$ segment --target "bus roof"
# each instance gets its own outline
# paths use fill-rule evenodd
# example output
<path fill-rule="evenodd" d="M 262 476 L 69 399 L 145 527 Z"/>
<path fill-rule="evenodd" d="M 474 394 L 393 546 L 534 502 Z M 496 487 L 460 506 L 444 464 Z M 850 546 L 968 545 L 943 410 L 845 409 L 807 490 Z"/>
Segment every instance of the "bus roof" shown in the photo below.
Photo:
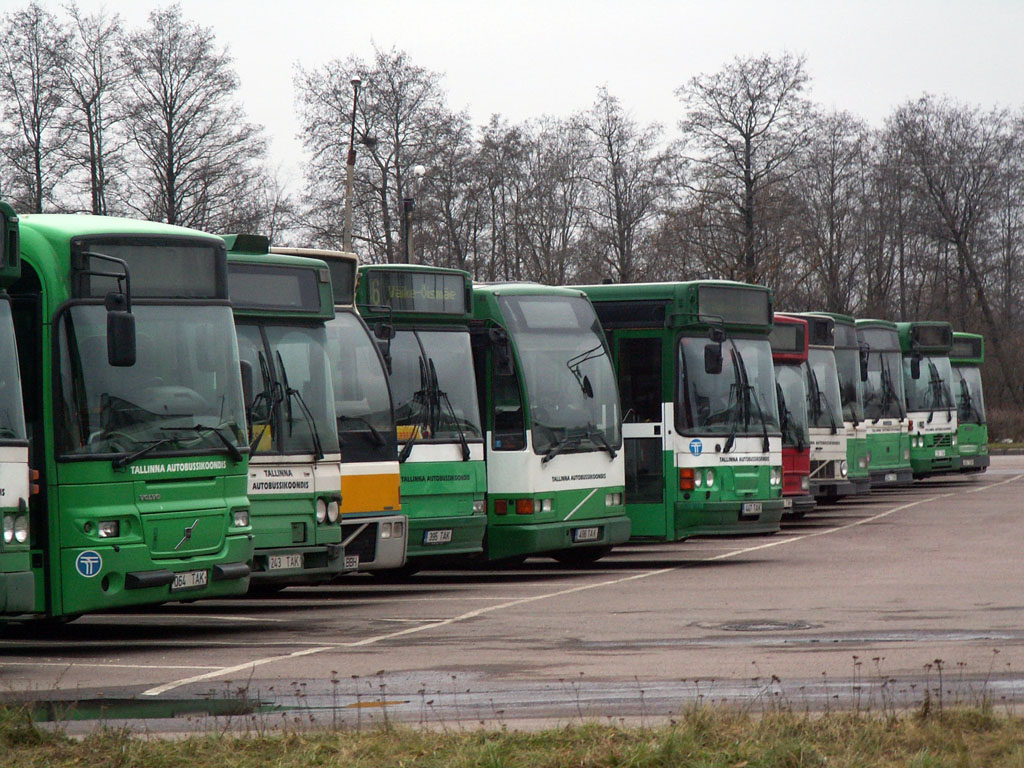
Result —
<path fill-rule="evenodd" d="M 355 304 L 355 292 L 359 262 L 358 256 L 354 253 L 334 250 L 311 248 L 271 247 L 269 252 L 274 253 L 301 256 L 321 259 L 325 261 L 330 271 L 334 303 L 336 307 L 352 308 Z"/>
<path fill-rule="evenodd" d="M 953 333 L 951 325 L 944 321 L 913 321 L 896 323 L 899 335 L 901 349 L 905 355 L 915 352 L 926 354 L 948 355 L 952 347 Z"/>
<path fill-rule="evenodd" d="M 767 331 L 771 329 L 773 296 L 768 287 L 724 280 L 703 280 L 682 282 L 588 285 L 576 286 L 589 296 L 605 328 L 652 327 L 708 327 L 721 324 L 728 328 Z"/>
<path fill-rule="evenodd" d="M 472 319 L 472 278 L 470 273 L 462 270 L 424 265 L 392 264 L 360 265 L 355 296 L 359 312 L 363 317 L 391 317 L 400 319 L 435 322 L 468 321 Z"/>
<path fill-rule="evenodd" d="M 950 353 L 950 360 L 952 364 L 962 366 L 983 364 L 985 360 L 984 351 L 984 337 L 979 334 L 964 332 L 954 332 L 952 349 Z"/>
<path fill-rule="evenodd" d="M 775 313 L 773 328 L 769 336 L 772 349 L 773 361 L 780 363 L 799 363 L 808 360 L 808 322 L 803 318 Z"/>
<path fill-rule="evenodd" d="M 492 320 L 499 322 L 503 320 L 503 314 L 497 300 L 499 296 L 572 297 L 586 299 L 586 294 L 579 289 L 564 287 L 549 286 L 538 283 L 522 281 L 518 282 L 473 283 L 473 307 L 475 319 L 479 321 Z"/>
<path fill-rule="evenodd" d="M 230 250 L 228 256 L 229 294 L 235 315 L 247 317 L 285 317 L 299 319 L 330 320 L 335 316 L 329 269 L 324 261 L 299 256 L 253 251 Z M 233 237 L 230 241 L 238 247 L 260 248 L 258 241 Z"/>

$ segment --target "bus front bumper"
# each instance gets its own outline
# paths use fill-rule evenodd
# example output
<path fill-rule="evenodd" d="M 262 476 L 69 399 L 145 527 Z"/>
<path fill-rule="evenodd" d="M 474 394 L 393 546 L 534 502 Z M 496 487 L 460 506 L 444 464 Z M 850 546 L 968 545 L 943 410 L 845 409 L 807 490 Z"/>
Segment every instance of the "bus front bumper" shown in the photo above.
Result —
<path fill-rule="evenodd" d="M 342 515 L 342 538 L 345 549 L 345 569 L 361 572 L 398 569 L 405 564 L 407 547 L 408 525 L 406 515 L 368 515 L 364 517 Z M 396 535 L 396 527 L 400 527 L 401 533 Z"/>
<path fill-rule="evenodd" d="M 870 470 L 870 482 L 872 487 L 898 487 L 911 485 L 913 481 L 913 471 L 909 466 L 889 469 L 874 469 Z"/>
<path fill-rule="evenodd" d="M 344 549 L 341 544 L 329 544 L 312 547 L 290 547 L 258 549 L 254 551 L 252 576 L 252 584 L 312 584 L 323 583 L 332 579 L 344 570 Z"/>
<path fill-rule="evenodd" d="M 872 486 L 872 482 L 869 475 L 863 475 L 865 476 L 847 477 L 853 488 L 852 493 L 854 495 L 861 495 L 870 493 Z"/>
<path fill-rule="evenodd" d="M 854 483 L 847 479 L 830 478 L 819 481 L 811 477 L 810 484 L 811 494 L 820 501 L 828 501 L 855 494 L 856 492 Z"/>
<path fill-rule="evenodd" d="M 0 573 L 0 615 L 12 615 L 32 612 L 35 608 L 35 601 L 34 597 L 35 583 L 34 574 L 30 571 Z"/>
<path fill-rule="evenodd" d="M 983 472 L 990 464 L 990 456 L 987 454 L 978 454 L 970 456 L 961 456 L 961 472 Z"/>
<path fill-rule="evenodd" d="M 454 517 L 409 518 L 408 529 L 407 561 L 419 557 L 430 557 L 481 553 L 483 549 L 483 541 L 487 520 L 486 515 L 481 513 Z"/>
<path fill-rule="evenodd" d="M 624 543 L 629 540 L 631 522 L 627 515 L 613 517 L 533 524 L 493 525 L 488 528 L 486 556 L 488 560 L 498 560 L 523 555 L 541 554 L 572 549 L 595 547 L 606 547 Z"/>
<path fill-rule="evenodd" d="M 780 531 L 780 523 L 783 512 L 783 498 L 753 501 L 717 501 L 703 500 L 696 503 L 675 502 L 675 527 L 677 540 L 695 536 L 736 536 L 770 534 Z M 752 512 L 752 504 L 760 506 L 760 512 Z"/>
<path fill-rule="evenodd" d="M 783 496 L 784 515 L 801 516 L 801 517 L 815 508 L 817 504 L 816 499 L 810 493 L 801 495 L 787 496 Z"/>

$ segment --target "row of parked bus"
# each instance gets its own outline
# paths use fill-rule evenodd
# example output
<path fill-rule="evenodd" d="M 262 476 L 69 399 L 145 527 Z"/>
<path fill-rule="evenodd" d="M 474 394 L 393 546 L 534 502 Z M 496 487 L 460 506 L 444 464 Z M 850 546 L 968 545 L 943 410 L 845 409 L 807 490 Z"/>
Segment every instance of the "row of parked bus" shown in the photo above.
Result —
<path fill-rule="evenodd" d="M 727 281 L 561 287 L 522 283 L 475 285 L 466 271 L 407 265 L 360 265 L 351 253 L 274 247 L 261 235 L 216 236 L 168 225 L 104 217 L 18 214 L 0 203 L 0 507 L 0 617 L 63 621 L 91 611 L 329 582 L 348 572 L 406 575 L 439 558 L 467 557 L 508 563 L 543 554 L 569 565 L 587 565 L 625 541 L 674 541 L 697 535 L 771 534 L 786 511 L 799 516 L 820 502 L 938 472 L 984 469 L 987 459 L 981 382 L 982 340 L 939 323 L 896 324 L 823 314 L 775 315 L 769 289 Z"/>

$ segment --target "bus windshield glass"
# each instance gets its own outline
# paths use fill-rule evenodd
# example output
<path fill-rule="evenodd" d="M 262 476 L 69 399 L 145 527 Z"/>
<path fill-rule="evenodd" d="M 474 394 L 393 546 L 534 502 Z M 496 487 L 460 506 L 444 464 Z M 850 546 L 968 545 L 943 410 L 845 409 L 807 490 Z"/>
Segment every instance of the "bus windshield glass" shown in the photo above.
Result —
<path fill-rule="evenodd" d="M 18 359 L 10 302 L 3 299 L 0 303 L 0 356 L 0 442 L 11 440 L 26 440 L 26 431 Z"/>
<path fill-rule="evenodd" d="M 705 434 L 761 434 L 765 431 L 778 434 L 780 430 L 771 346 L 767 338 L 729 338 L 721 345 L 722 371 L 711 375 L 705 369 L 705 347 L 717 345 L 704 337 L 685 337 L 680 340 L 681 373 L 684 379 L 677 391 L 685 400 L 684 404 L 677 403 L 677 412 L 685 415 L 684 430 Z"/>
<path fill-rule="evenodd" d="M 969 423 L 982 424 L 986 423 L 982 388 L 981 369 L 973 366 L 958 366 L 953 368 L 954 383 L 959 421 Z"/>
<path fill-rule="evenodd" d="M 805 363 L 799 365 L 785 364 L 777 365 L 775 369 L 778 406 L 782 435 L 783 446 L 809 446 L 809 437 L 806 402 L 807 398 Z"/>
<path fill-rule="evenodd" d="M 392 367 L 391 380 L 399 442 L 416 439 L 452 442 L 464 439 L 481 439 L 478 402 L 474 377 L 470 338 L 467 330 L 419 330 L 399 329 L 391 343 Z"/>
<path fill-rule="evenodd" d="M 360 320 L 351 312 L 339 312 L 335 319 L 327 323 L 328 355 L 331 361 L 335 411 L 343 462 L 396 460 L 395 427 L 386 372 L 376 349 L 375 343 Z"/>
<path fill-rule="evenodd" d="M 835 348 L 835 356 L 838 375 L 843 416 L 844 421 L 853 422 L 859 422 L 864 419 L 863 398 L 863 389 L 860 374 L 860 354 L 858 349 L 850 348 Z"/>
<path fill-rule="evenodd" d="M 226 450 L 225 441 L 232 443 L 232 450 L 247 445 L 238 356 L 231 310 L 229 306 L 153 305 L 135 303 L 132 310 L 136 320 L 137 362 L 129 367 L 111 367 L 107 360 L 106 309 L 100 304 L 74 305 L 62 315 L 59 327 L 60 396 L 63 404 L 59 434 L 59 452 L 66 455 L 132 453 L 154 445 L 148 456 L 177 452 Z"/>
<path fill-rule="evenodd" d="M 499 302 L 521 364 L 529 405 L 534 453 L 545 454 L 558 446 L 579 443 L 569 450 L 605 450 L 619 447 L 621 440 L 618 392 L 614 372 L 599 322 L 589 302 L 584 297 L 550 296 L 501 296 Z"/>
<path fill-rule="evenodd" d="M 824 427 L 832 429 L 842 426 L 842 415 L 841 400 L 835 354 L 832 349 L 811 348 L 808 355 L 808 417 L 810 427 Z"/>
<path fill-rule="evenodd" d="M 876 420 L 894 418 L 898 419 L 903 418 L 903 383 L 901 367 L 902 354 L 897 351 L 870 351 L 868 355 L 868 378 L 864 384 L 864 414 L 867 419 Z"/>
<path fill-rule="evenodd" d="M 904 357 L 903 363 L 907 411 L 924 411 L 953 409 L 954 405 L 951 392 L 952 374 L 949 358 L 945 356 L 925 356 L 920 357 L 920 377 L 914 380 L 911 375 L 912 358 Z"/>

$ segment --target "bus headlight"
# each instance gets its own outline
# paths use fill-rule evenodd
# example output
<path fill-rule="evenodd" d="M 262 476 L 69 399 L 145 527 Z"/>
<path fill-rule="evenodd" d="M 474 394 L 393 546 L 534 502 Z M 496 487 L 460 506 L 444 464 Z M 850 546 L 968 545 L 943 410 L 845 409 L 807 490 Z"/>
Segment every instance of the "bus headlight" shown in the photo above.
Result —
<path fill-rule="evenodd" d="M 390 539 L 392 536 L 393 523 L 389 522 L 385 522 L 381 524 L 380 531 L 380 537 L 383 541 L 383 539 Z"/>
<path fill-rule="evenodd" d="M 236 527 L 247 527 L 249 524 L 249 509 L 239 509 L 233 511 L 233 525 Z"/>
<path fill-rule="evenodd" d="M 339 514 L 339 505 L 337 501 L 333 500 L 327 504 L 327 519 L 332 523 L 338 522 Z"/>
<path fill-rule="evenodd" d="M 714 469 L 707 469 L 705 475 L 707 488 L 711 488 L 714 484 L 715 478 L 715 474 Z"/>
<path fill-rule="evenodd" d="M 694 484 L 696 488 L 702 487 L 703 483 L 703 476 L 699 471 L 695 473 Z"/>
<path fill-rule="evenodd" d="M 473 514 L 483 514 L 486 510 L 486 503 L 484 499 L 473 500 Z"/>
<path fill-rule="evenodd" d="M 804 491 L 809 491 L 809 476 L 803 475 L 801 478 L 801 489 Z"/>
<path fill-rule="evenodd" d="M 872 455 L 870 451 L 869 450 L 866 454 L 865 460 L 867 465 L 870 465 Z"/>
<path fill-rule="evenodd" d="M 15 523 L 13 515 L 5 515 L 3 518 L 3 539 L 5 543 L 12 543 L 14 539 L 14 533 Z"/>
<path fill-rule="evenodd" d="M 958 439 L 956 435 L 953 435 L 951 441 L 951 445 L 955 447 L 958 443 Z"/>
<path fill-rule="evenodd" d="M 868 460 L 866 456 L 861 456 L 858 460 L 858 466 L 862 469 L 866 469 L 868 464 Z"/>
<path fill-rule="evenodd" d="M 29 538 L 29 520 L 27 516 L 23 515 L 15 518 L 14 525 L 14 538 L 17 543 L 26 543 Z"/>
<path fill-rule="evenodd" d="M 774 486 L 775 485 L 780 485 L 782 478 L 782 472 L 781 468 L 772 466 L 770 470 L 770 484 Z"/>
<path fill-rule="evenodd" d="M 316 502 L 316 519 L 318 523 L 324 523 L 327 517 L 327 504 L 324 499 L 318 498 Z"/>
<path fill-rule="evenodd" d="M 903 460 L 905 461 L 909 461 L 910 457 L 910 450 L 908 449 L 904 449 L 903 452 Z"/>
<path fill-rule="evenodd" d="M 846 460 L 842 460 L 840 463 L 840 473 L 842 477 L 847 477 L 848 473 L 848 464 Z"/>
<path fill-rule="evenodd" d="M 110 538 L 119 536 L 119 521 L 99 521 L 97 528 L 97 533 L 100 538 Z"/>

